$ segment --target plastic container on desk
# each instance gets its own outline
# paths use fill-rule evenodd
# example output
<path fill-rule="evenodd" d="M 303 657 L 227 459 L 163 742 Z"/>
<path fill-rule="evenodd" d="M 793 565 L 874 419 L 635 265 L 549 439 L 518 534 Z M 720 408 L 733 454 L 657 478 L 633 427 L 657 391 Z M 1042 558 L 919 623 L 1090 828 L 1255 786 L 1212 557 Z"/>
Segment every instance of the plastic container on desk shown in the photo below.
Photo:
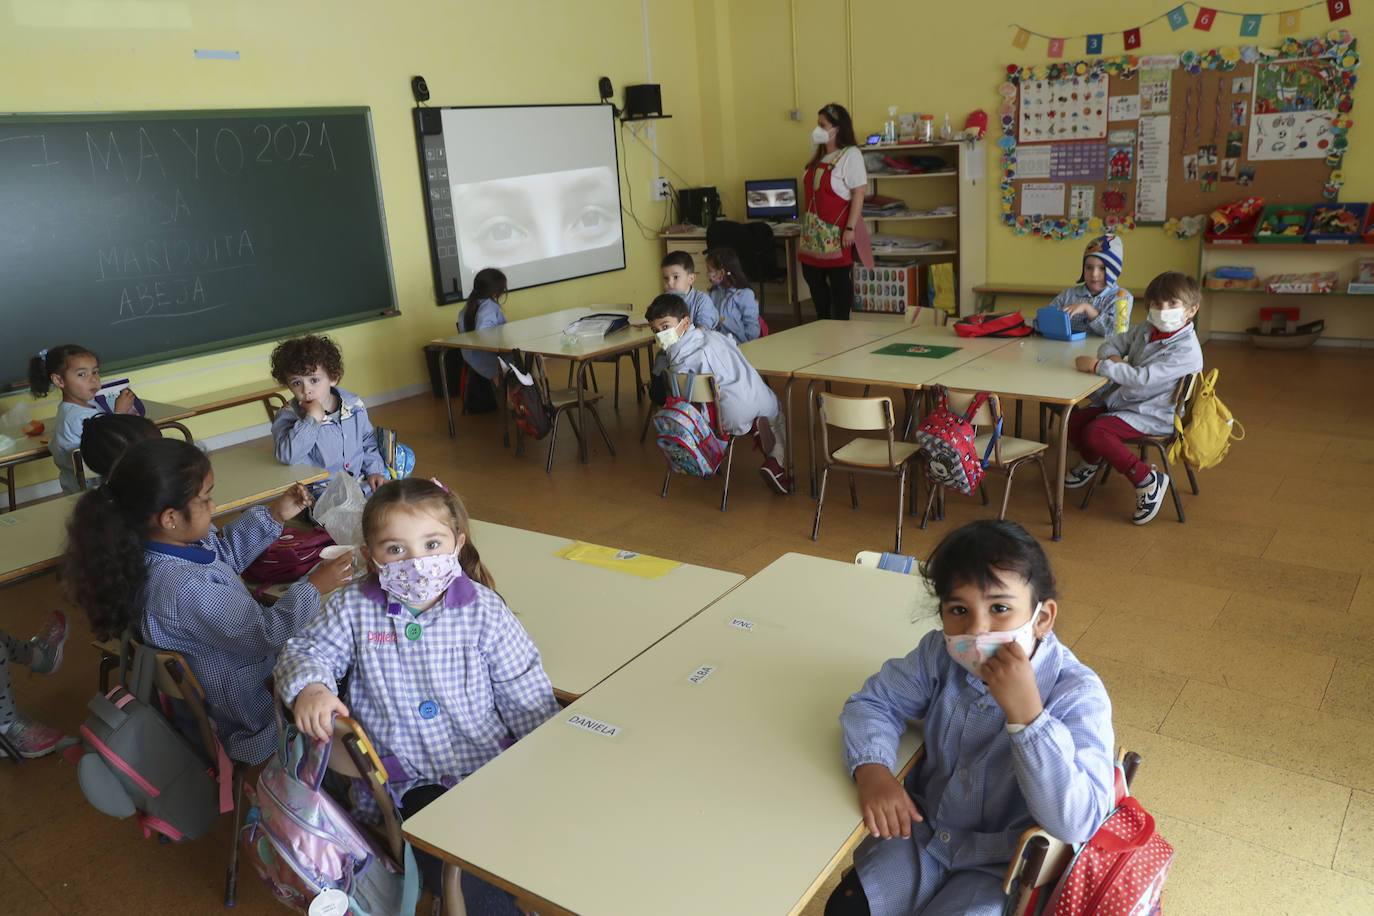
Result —
<path fill-rule="evenodd" d="M 931 143 L 935 141 L 935 133 L 934 118 L 932 114 L 922 114 L 918 122 L 916 138 L 917 142 Z"/>

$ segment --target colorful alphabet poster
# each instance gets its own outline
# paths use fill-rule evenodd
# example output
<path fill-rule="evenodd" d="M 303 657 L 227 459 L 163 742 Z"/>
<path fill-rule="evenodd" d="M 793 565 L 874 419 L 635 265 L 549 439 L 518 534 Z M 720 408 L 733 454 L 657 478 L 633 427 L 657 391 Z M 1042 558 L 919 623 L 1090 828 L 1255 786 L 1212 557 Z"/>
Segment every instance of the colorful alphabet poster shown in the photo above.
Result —
<path fill-rule="evenodd" d="M 1090 80 L 1076 75 L 1055 80 L 1044 79 L 1028 80 L 1020 83 L 1019 124 L 1019 139 L 1022 143 L 1061 140 L 1077 140 L 1104 139 L 1106 135 L 1108 83 L 1106 79 Z"/>

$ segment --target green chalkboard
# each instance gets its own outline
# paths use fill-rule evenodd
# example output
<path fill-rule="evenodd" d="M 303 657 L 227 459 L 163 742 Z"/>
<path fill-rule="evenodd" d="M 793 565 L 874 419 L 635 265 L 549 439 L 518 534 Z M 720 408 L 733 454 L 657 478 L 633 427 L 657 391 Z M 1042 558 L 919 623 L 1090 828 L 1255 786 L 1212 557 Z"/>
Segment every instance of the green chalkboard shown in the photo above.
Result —
<path fill-rule="evenodd" d="M 81 115 L 0 115 L 0 379 L 24 379 L 29 358 L 41 349 L 72 341 L 94 349 L 105 367 L 115 369 L 282 336 L 292 331 L 396 313 L 396 301 L 368 108 L 141 112 Z"/>

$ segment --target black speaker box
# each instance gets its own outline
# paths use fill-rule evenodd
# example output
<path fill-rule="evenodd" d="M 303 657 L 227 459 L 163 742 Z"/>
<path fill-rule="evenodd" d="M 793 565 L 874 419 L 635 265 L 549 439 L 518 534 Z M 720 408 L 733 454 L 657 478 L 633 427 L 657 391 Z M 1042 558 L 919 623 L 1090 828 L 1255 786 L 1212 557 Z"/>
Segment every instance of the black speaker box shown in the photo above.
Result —
<path fill-rule="evenodd" d="M 629 118 L 655 116 L 662 116 L 662 110 L 661 93 L 659 84 L 625 85 L 625 98 L 624 115 Z"/>

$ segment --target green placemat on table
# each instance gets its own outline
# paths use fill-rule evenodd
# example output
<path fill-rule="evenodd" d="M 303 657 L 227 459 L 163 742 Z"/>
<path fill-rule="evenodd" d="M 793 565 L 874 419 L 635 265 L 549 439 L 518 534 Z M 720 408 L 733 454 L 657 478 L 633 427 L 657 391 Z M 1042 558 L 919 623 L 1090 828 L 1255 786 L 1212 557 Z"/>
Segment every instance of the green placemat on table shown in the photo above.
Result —
<path fill-rule="evenodd" d="M 922 358 L 938 359 L 957 351 L 959 347 L 949 346 L 894 343 L 882 347 L 871 352 L 880 355 L 895 355 Z"/>

